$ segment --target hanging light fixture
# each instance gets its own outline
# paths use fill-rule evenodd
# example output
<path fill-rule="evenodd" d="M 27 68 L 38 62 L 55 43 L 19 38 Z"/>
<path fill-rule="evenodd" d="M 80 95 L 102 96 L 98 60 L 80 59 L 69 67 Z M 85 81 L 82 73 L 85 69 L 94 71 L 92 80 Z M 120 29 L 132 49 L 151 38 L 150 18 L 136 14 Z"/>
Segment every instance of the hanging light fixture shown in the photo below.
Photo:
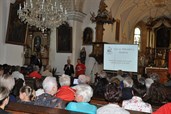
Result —
<path fill-rule="evenodd" d="M 48 28 L 50 29 L 55 28 L 59 26 L 64 23 L 67 19 L 67 11 L 65 6 L 61 3 L 68 0 L 34 0 L 26 0 L 26 2 L 24 2 L 23 6 L 23 8 L 21 4 L 19 5 L 19 9 L 17 13 L 18 13 L 19 19 L 25 23 L 26 23 L 31 26 L 34 26 L 38 28 L 42 31 L 46 30 Z"/>

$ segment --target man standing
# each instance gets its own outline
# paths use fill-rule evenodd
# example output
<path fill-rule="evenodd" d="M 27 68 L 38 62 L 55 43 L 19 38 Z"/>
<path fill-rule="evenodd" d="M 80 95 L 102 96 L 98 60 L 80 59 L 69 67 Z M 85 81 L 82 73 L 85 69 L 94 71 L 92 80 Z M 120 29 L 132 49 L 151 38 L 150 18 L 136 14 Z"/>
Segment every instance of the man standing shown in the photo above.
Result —
<path fill-rule="evenodd" d="M 76 71 L 76 77 L 77 77 L 82 74 L 85 74 L 86 66 L 83 64 L 82 64 L 80 59 L 77 59 L 77 64 L 75 69 Z"/>
<path fill-rule="evenodd" d="M 68 63 L 64 65 L 64 71 L 66 75 L 73 76 L 74 72 L 74 68 L 72 64 L 71 63 L 70 59 L 68 59 L 67 62 Z"/>

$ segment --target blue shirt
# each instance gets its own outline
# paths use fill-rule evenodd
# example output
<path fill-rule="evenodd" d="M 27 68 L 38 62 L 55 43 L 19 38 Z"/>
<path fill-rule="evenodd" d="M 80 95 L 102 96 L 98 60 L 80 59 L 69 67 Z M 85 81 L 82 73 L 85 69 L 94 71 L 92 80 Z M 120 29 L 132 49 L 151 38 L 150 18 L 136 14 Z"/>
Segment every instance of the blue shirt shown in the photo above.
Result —
<path fill-rule="evenodd" d="M 86 102 L 71 102 L 67 105 L 66 110 L 67 110 L 79 112 L 91 114 L 96 114 L 97 107 L 94 105 L 92 105 Z"/>

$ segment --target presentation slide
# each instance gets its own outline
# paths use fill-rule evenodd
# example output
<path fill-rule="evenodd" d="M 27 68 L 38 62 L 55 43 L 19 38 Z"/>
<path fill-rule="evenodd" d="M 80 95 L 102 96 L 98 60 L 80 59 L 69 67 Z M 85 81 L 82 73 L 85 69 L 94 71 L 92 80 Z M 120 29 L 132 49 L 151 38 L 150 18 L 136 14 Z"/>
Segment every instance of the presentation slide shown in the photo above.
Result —
<path fill-rule="evenodd" d="M 137 72 L 138 66 L 138 45 L 124 44 L 104 44 L 104 62 L 103 66 L 104 70 L 110 70 L 115 71 L 119 70 L 131 72 Z"/>

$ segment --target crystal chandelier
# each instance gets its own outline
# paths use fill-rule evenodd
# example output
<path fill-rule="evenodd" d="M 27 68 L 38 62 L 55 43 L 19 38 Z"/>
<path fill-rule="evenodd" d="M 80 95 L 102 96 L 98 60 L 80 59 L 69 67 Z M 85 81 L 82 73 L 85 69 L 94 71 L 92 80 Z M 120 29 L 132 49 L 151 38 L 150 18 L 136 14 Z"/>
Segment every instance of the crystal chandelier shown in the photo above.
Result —
<path fill-rule="evenodd" d="M 25 3 L 24 1 L 23 8 L 21 4 L 19 5 L 19 9 L 17 13 L 18 13 L 19 19 L 25 23 L 26 23 L 31 26 L 34 26 L 38 28 L 43 31 L 47 29 L 47 28 L 52 29 L 50 28 L 55 28 L 59 26 L 64 23 L 67 19 L 67 11 L 63 4 L 62 4 L 61 0 L 27 0 L 26 1 Z M 66 1 L 68 0 L 64 0 L 62 1 Z"/>

